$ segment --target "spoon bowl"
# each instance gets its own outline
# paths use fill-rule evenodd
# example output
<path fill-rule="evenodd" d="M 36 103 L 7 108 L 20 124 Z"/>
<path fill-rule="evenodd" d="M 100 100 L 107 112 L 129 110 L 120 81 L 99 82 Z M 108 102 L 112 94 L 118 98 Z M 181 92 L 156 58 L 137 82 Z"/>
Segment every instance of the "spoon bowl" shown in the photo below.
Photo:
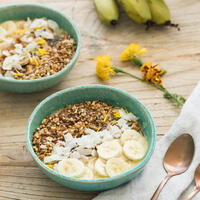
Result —
<path fill-rule="evenodd" d="M 160 184 L 151 199 L 152 200 L 157 200 L 161 191 L 162 190 L 164 186 L 171 177 L 175 175 L 178 175 L 186 171 L 189 167 L 192 161 L 194 153 L 195 148 L 193 139 L 191 135 L 187 134 L 182 134 L 174 140 L 168 149 L 164 157 L 163 163 L 164 167 L 167 172 L 167 176 L 165 178 Z"/>
<path fill-rule="evenodd" d="M 175 139 L 168 149 L 165 155 L 163 162 L 165 170 L 169 173 L 167 174 L 177 175 L 182 173 L 186 171 L 190 165 L 191 164 L 194 153 L 194 142 L 192 136 L 188 134 L 182 134 L 182 135 Z"/>
<path fill-rule="evenodd" d="M 195 171 L 195 178 L 196 188 L 200 190 L 200 164 L 199 164 Z"/>
<path fill-rule="evenodd" d="M 191 200 L 200 190 L 200 164 L 199 164 L 195 171 L 195 175 L 194 173 L 196 187 L 195 188 L 189 195 L 187 198 L 187 200 Z"/>

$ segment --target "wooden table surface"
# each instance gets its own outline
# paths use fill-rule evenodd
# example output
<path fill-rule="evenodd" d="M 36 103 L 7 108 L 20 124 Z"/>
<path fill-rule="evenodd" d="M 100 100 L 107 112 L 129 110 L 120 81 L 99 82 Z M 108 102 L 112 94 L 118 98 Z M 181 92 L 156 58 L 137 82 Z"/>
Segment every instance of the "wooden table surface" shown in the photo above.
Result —
<path fill-rule="evenodd" d="M 159 63 L 169 71 L 163 79 L 165 85 L 170 91 L 178 93 L 187 98 L 199 80 L 200 68 L 200 0 L 166 0 L 170 8 L 173 21 L 180 24 L 181 31 L 178 31 L 174 28 L 154 28 L 146 32 L 144 26 L 136 24 L 129 19 L 124 13 L 121 13 L 119 24 L 115 27 L 108 27 L 101 23 L 96 14 L 92 0 L 59 0 L 55 1 L 45 0 L 32 0 L 31 3 L 40 3 L 60 10 L 71 16 L 80 29 L 82 37 L 82 45 L 80 57 L 76 65 L 67 78 L 58 85 L 43 92 L 31 94 L 16 94 L 0 91 L 0 199 L 22 199 L 26 200 L 33 199 L 47 200 L 76 199 L 91 199 L 98 193 L 94 192 L 84 192 L 76 191 L 63 187 L 46 177 L 36 165 L 31 156 L 27 150 L 25 140 L 25 129 L 28 118 L 36 105 L 46 97 L 53 93 L 62 89 L 85 84 L 105 84 L 125 90 L 136 97 L 143 102 L 150 111 L 154 118 L 157 130 L 158 139 L 167 132 L 172 124 L 179 114 L 180 109 L 175 109 L 167 100 L 162 97 L 162 93 L 158 91 L 150 86 L 123 75 L 117 75 L 107 82 L 103 82 L 98 79 L 95 74 L 95 65 L 93 58 L 100 55 L 111 55 L 113 63 L 133 73 L 140 75 L 139 70 L 134 67 L 131 63 L 120 63 L 119 60 L 120 53 L 132 42 L 140 44 L 148 49 L 147 57 L 143 57 L 145 61 L 151 60 L 155 64 Z M 0 0 L 0 6 L 17 3 L 28 3 L 28 1 L 22 0 Z"/>

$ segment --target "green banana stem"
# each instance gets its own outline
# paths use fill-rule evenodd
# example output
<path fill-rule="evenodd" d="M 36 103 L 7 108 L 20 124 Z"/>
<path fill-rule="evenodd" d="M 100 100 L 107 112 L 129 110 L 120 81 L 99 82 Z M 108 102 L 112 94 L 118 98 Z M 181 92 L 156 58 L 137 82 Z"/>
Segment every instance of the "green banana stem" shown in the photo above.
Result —
<path fill-rule="evenodd" d="M 184 104 L 186 100 L 184 97 L 178 94 L 174 93 L 170 93 L 165 87 L 161 85 L 157 85 L 152 83 L 149 83 L 142 79 L 134 75 L 119 68 L 112 66 L 113 70 L 117 73 L 122 73 L 130 76 L 142 82 L 147 83 L 163 92 L 164 94 L 163 93 L 164 98 L 168 99 L 169 100 L 173 103 L 173 106 L 178 107 L 182 107 Z"/>

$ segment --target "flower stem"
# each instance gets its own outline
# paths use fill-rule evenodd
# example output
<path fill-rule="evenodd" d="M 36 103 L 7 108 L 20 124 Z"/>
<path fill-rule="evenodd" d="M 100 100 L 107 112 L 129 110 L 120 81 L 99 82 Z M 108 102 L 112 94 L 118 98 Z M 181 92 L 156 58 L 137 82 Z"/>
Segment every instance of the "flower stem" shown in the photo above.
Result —
<path fill-rule="evenodd" d="M 136 56 L 132 56 L 131 60 L 137 65 L 140 67 L 143 65 L 143 61 L 142 63 L 141 59 L 137 58 Z"/>
<path fill-rule="evenodd" d="M 186 100 L 184 97 L 178 94 L 174 93 L 170 93 L 164 86 L 151 83 L 149 83 L 142 79 L 134 75 L 123 70 L 116 67 L 112 66 L 113 70 L 117 73 L 122 73 L 130 76 L 136 79 L 142 81 L 140 82 L 144 82 L 147 83 L 163 92 L 164 94 L 163 96 L 167 99 L 174 103 L 173 105 L 176 107 L 182 107 Z"/>
<path fill-rule="evenodd" d="M 146 82 L 144 80 L 134 75 L 123 70 L 116 67 L 113 67 L 112 65 L 113 70 L 117 73 L 121 73 L 126 74 L 134 78 L 143 82 Z"/>

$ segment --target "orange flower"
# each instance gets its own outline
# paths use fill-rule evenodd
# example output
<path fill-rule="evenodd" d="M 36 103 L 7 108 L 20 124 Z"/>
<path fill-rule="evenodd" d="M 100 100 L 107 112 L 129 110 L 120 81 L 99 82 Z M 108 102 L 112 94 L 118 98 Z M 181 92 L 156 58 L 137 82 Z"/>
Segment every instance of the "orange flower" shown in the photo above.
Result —
<path fill-rule="evenodd" d="M 163 70 L 157 68 L 158 65 L 154 65 L 153 67 L 151 62 L 147 62 L 143 64 L 140 69 L 141 72 L 144 72 L 143 80 L 147 81 L 147 82 L 159 85 L 162 85 L 162 81 L 161 76 L 163 72 Z"/>

